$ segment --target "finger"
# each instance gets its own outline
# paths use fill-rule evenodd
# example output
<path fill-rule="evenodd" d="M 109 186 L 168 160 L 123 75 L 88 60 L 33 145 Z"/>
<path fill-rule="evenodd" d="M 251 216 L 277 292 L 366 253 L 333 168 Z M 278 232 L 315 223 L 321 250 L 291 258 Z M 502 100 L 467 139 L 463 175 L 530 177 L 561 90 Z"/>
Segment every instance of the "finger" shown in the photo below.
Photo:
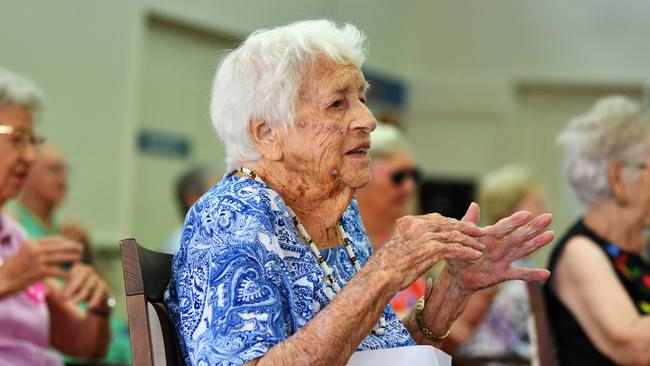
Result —
<path fill-rule="evenodd" d="M 48 237 L 41 239 L 41 245 L 44 250 L 48 252 L 71 251 L 81 252 L 83 249 L 83 245 L 80 243 L 66 238 L 60 237 Z"/>
<path fill-rule="evenodd" d="M 500 239 L 506 236 L 511 233 L 518 228 L 527 223 L 530 222 L 532 214 L 527 211 L 519 211 L 510 216 L 500 220 L 495 224 L 486 228 L 486 231 L 495 237 Z"/>
<path fill-rule="evenodd" d="M 535 269 L 515 268 L 511 268 L 508 272 L 506 276 L 506 280 L 513 280 L 536 281 L 543 281 L 549 278 L 550 274 L 550 271 L 543 269 Z"/>
<path fill-rule="evenodd" d="M 478 225 L 479 221 L 480 214 L 480 210 L 479 205 L 474 202 L 472 202 L 469 206 L 467 211 L 461 220 L 462 221 L 466 221 Z"/>
<path fill-rule="evenodd" d="M 71 301 L 77 303 L 83 301 L 87 301 L 92 293 L 95 289 L 98 281 L 95 276 L 91 276 L 88 280 L 80 289 L 76 294 L 72 296 Z"/>
<path fill-rule="evenodd" d="M 90 295 L 90 300 L 88 302 L 88 308 L 91 309 L 102 307 L 104 299 L 108 297 L 109 296 L 105 296 L 106 294 L 106 286 L 102 284 L 98 284 L 94 289 L 91 296 Z"/>
<path fill-rule="evenodd" d="M 61 279 L 66 280 L 69 278 L 69 271 L 64 270 L 61 268 L 57 266 L 53 266 L 49 268 L 48 267 L 47 273 L 46 271 L 48 277 L 53 277 Z"/>
<path fill-rule="evenodd" d="M 549 214 L 542 214 L 532 220 L 527 224 L 520 227 L 510 234 L 510 244 L 516 246 L 528 241 L 539 235 L 549 226 L 552 220 L 552 216 Z"/>
<path fill-rule="evenodd" d="M 465 234 L 459 231 L 452 231 L 446 232 L 433 233 L 432 238 L 437 241 L 450 244 L 455 243 L 470 247 L 477 250 L 482 251 L 485 249 L 485 245 L 479 241 L 475 238 Z"/>
<path fill-rule="evenodd" d="M 46 258 L 45 263 L 49 265 L 56 265 L 72 263 L 77 262 L 81 259 L 81 254 L 75 252 L 73 253 L 57 253 L 49 255 Z"/>
<path fill-rule="evenodd" d="M 439 252 L 440 259 L 449 259 L 466 260 L 470 260 L 470 261 L 479 259 L 483 253 L 477 250 L 458 244 L 445 244 L 443 248 L 436 251 Z"/>
<path fill-rule="evenodd" d="M 70 272 L 70 279 L 65 285 L 63 292 L 63 297 L 70 298 L 78 292 L 87 280 L 87 273 L 85 268 L 77 265 L 75 265 Z"/>
<path fill-rule="evenodd" d="M 513 261 L 526 256 L 535 251 L 541 247 L 551 243 L 554 238 L 554 231 L 547 231 L 535 237 L 520 245 L 508 253 L 508 260 Z"/>
<path fill-rule="evenodd" d="M 438 214 L 429 214 L 429 215 L 422 216 L 429 222 L 430 228 L 437 232 L 444 231 L 451 231 L 456 230 L 475 237 L 479 237 L 485 234 L 483 230 L 475 224 L 471 222 L 467 221 L 460 221 L 455 219 L 442 216 Z"/>

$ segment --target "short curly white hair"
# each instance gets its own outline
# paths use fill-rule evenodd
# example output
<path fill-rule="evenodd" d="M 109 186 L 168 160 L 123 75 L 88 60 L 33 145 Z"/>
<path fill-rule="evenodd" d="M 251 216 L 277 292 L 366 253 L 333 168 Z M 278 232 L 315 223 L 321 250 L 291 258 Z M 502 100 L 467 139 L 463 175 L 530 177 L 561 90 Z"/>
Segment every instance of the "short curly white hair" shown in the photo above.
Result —
<path fill-rule="evenodd" d="M 360 68 L 366 58 L 365 35 L 354 26 L 349 24 L 339 27 L 334 22 L 326 20 L 312 20 L 298 22 L 276 28 L 258 30 L 254 32 L 236 49 L 229 52 L 222 60 L 216 72 L 213 84 L 210 112 L 213 126 L 224 143 L 226 151 L 226 162 L 230 168 L 241 162 L 257 160 L 260 156 L 248 132 L 249 123 L 254 119 L 260 119 L 272 124 L 281 124 L 288 127 L 293 125 L 300 86 L 307 66 L 322 54 L 341 64 L 352 65 Z"/>
<path fill-rule="evenodd" d="M 637 103 L 624 96 L 608 96 L 597 101 L 590 111 L 571 120 L 558 137 L 558 142 L 564 150 L 563 170 L 570 183 L 583 203 L 588 206 L 613 198 L 609 182 L 608 167 L 612 162 L 622 162 L 628 169 L 624 170 L 624 178 L 631 182 L 638 177 L 639 170 L 634 165 L 644 161 L 650 147 L 650 119 Z"/>
<path fill-rule="evenodd" d="M 40 115 L 44 102 L 44 97 L 42 92 L 35 85 L 32 81 L 16 73 L 0 68 L 0 107 L 11 104 L 27 108 L 31 113 L 33 117 Z"/>

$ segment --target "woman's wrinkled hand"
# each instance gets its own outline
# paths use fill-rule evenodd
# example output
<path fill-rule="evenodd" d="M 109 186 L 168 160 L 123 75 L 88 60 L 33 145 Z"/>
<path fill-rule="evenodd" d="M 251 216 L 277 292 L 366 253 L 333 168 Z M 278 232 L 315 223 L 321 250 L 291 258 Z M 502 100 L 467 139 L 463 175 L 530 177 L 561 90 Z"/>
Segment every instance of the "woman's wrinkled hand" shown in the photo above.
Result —
<path fill-rule="evenodd" d="M 421 216 L 406 216 L 397 221 L 392 238 L 370 258 L 369 263 L 373 270 L 381 270 L 390 275 L 396 291 L 405 288 L 428 270 L 438 261 L 442 259 L 457 259 L 465 261 L 479 260 L 485 247 L 478 239 L 486 234 L 474 222 L 454 220 L 435 213 Z"/>
<path fill-rule="evenodd" d="M 548 213 L 543 214 L 533 218 L 530 212 L 520 211 L 490 226 L 483 228 L 485 235 L 477 239 L 484 245 L 483 254 L 477 258 L 465 258 L 461 257 L 449 258 L 447 262 L 449 272 L 467 289 L 473 291 L 492 286 L 508 280 L 540 281 L 547 279 L 550 274 L 548 270 L 519 268 L 512 267 L 513 262 L 529 254 L 552 241 L 554 236 L 553 231 L 545 231 L 552 221 L 552 215 Z M 462 222 L 478 223 L 479 207 L 474 202 L 469 208 Z"/>
<path fill-rule="evenodd" d="M 73 263 L 79 261 L 83 249 L 80 243 L 61 237 L 53 236 L 55 237 L 46 237 L 42 239 L 25 241 L 16 254 L 4 262 L 0 267 L 0 295 L 5 295 L 17 292 L 28 287 L 34 283 L 42 281 L 48 277 L 54 277 L 64 279 L 68 279 L 69 273 L 62 268 L 61 265 Z"/>

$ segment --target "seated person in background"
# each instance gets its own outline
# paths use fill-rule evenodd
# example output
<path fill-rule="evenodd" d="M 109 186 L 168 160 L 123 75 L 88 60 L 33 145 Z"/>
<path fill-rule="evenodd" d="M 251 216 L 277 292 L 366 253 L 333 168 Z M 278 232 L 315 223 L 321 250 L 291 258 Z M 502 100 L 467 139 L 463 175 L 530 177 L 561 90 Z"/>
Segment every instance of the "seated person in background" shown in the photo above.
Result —
<path fill-rule="evenodd" d="M 38 240 L 28 240 L 19 224 L 5 214 L 0 214 L 0 365 L 61 365 L 60 358 L 49 350 L 50 344 L 63 352 L 73 355 L 87 357 L 96 357 L 104 355 L 110 336 L 108 321 L 110 309 L 108 288 L 105 282 L 91 267 L 79 263 L 82 247 L 80 243 L 61 237 L 48 237 Z M 17 196 L 36 157 L 36 146 L 43 141 L 34 135 L 33 117 L 38 115 L 42 101 L 41 93 L 31 82 L 15 74 L 0 70 L 0 210 L 7 200 Z M 77 304 L 82 301 L 88 302 L 87 311 L 79 311 Z M 51 278 L 67 279 L 65 287 Z M 72 264 L 68 272 L 60 267 L 64 264 Z"/>
<path fill-rule="evenodd" d="M 183 221 L 187 213 L 194 203 L 219 180 L 218 174 L 214 171 L 205 166 L 195 166 L 183 172 L 178 178 L 175 185 L 175 194 L 182 219 Z M 163 246 L 162 251 L 171 254 L 175 254 L 178 250 L 183 228 L 181 224 L 168 237 Z"/>
<path fill-rule="evenodd" d="M 56 217 L 56 210 L 62 203 L 66 195 L 68 178 L 67 168 L 62 153 L 50 144 L 41 148 L 31 169 L 18 199 L 10 202 L 6 205 L 5 212 L 17 220 L 25 230 L 30 239 L 38 239 L 52 235 L 60 235 L 79 242 L 83 244 L 85 248 L 82 262 L 90 264 L 92 259 L 87 232 L 82 226 L 72 221 L 65 221 L 60 224 Z"/>
<path fill-rule="evenodd" d="M 450 335 L 443 347 L 448 353 L 471 357 L 504 357 L 513 356 L 527 359 L 531 359 L 531 346 L 528 336 L 527 326 L 530 310 L 526 285 L 519 281 L 510 281 L 495 287 L 491 287 L 477 292 L 471 299 L 466 309 L 452 327 Z M 489 173 L 481 179 L 478 191 L 478 198 L 482 211 L 483 224 L 492 225 L 518 211 L 529 211 L 536 215 L 548 212 L 547 204 L 541 189 L 528 170 L 518 165 L 508 165 Z M 512 264 L 518 267 L 533 268 L 531 263 L 523 258 Z"/>
<path fill-rule="evenodd" d="M 587 207 L 586 213 L 566 233 L 553 250 L 549 264 L 552 274 L 545 286 L 548 313 L 556 343 L 560 365 L 650 365 L 650 263 L 643 253 L 648 247 L 647 230 L 650 226 L 650 117 L 638 104 L 622 96 L 614 96 L 601 99 L 586 113 L 571 120 L 558 139 L 564 150 L 564 172 L 579 198 Z"/>
<path fill-rule="evenodd" d="M 28 238 L 34 240 L 54 235 L 60 235 L 83 244 L 84 250 L 82 257 L 82 262 L 89 265 L 93 265 L 93 257 L 88 234 L 84 227 L 70 220 L 64 221 L 59 225 L 56 215 L 56 211 L 65 199 L 68 185 L 68 168 L 62 153 L 52 145 L 46 145 L 38 149 L 38 153 L 26 179 L 18 199 L 10 202 L 6 205 L 5 212 L 17 220 L 25 230 Z M 111 316 L 110 325 L 113 336 L 109 345 L 107 355 L 102 361 L 106 363 L 130 363 L 130 342 L 128 338 L 128 327 L 124 320 Z M 86 361 L 63 356 L 66 362 Z"/>
<path fill-rule="evenodd" d="M 422 176 L 416 167 L 406 141 L 399 129 L 391 125 L 378 123 L 376 129 L 372 132 L 369 153 L 371 160 L 370 169 L 371 179 L 369 184 L 356 192 L 360 213 L 374 251 L 379 250 L 391 237 L 397 220 L 410 213 L 409 209 Z M 419 299 L 424 293 L 426 285 L 425 277 L 421 276 L 406 289 L 401 290 L 391 299 L 390 303 L 397 315 L 401 317 L 414 307 Z"/>

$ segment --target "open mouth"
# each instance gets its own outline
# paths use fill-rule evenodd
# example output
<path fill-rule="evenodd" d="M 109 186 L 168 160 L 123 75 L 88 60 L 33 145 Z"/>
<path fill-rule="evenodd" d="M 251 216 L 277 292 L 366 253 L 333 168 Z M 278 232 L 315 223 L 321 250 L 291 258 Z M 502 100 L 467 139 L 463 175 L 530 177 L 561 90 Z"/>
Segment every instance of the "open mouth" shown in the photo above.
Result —
<path fill-rule="evenodd" d="M 366 156 L 370 147 L 370 144 L 366 143 L 363 144 L 359 145 L 353 149 L 345 153 L 345 155 L 352 156 Z"/>

